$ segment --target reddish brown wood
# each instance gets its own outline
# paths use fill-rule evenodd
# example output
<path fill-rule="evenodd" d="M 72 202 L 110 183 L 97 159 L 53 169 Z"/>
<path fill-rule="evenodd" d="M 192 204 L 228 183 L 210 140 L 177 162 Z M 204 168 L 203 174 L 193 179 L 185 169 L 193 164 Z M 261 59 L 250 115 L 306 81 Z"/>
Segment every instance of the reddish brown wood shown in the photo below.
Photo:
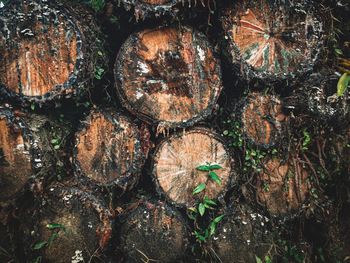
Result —
<path fill-rule="evenodd" d="M 115 67 L 116 85 L 119 96 L 124 106 L 141 118 L 152 123 L 158 123 L 168 127 L 188 126 L 208 116 L 212 112 L 221 90 L 221 79 L 219 62 L 214 56 L 211 46 L 203 35 L 187 27 L 162 27 L 164 28 L 148 29 L 131 35 L 120 50 Z"/>
<path fill-rule="evenodd" d="M 243 75 L 248 78 L 271 79 L 283 79 L 287 77 L 292 78 L 297 75 L 302 74 L 312 69 L 319 55 L 323 41 L 322 38 L 322 24 L 311 6 L 304 4 L 297 5 L 289 1 L 274 1 L 264 0 L 260 1 L 244 0 L 234 4 L 225 10 L 222 17 L 225 38 L 228 40 L 228 49 L 232 63 L 238 65 L 243 71 Z"/>
<path fill-rule="evenodd" d="M 23 121 L 20 119 L 15 117 L 11 111 L 6 109 L 0 108 L 0 202 L 5 201 L 13 197 L 22 190 L 29 180 L 30 176 L 34 174 L 34 170 L 32 168 L 33 156 L 32 149 L 33 151 L 32 141 Z"/>
<path fill-rule="evenodd" d="M 310 185 L 308 179 L 308 174 L 301 164 L 291 161 L 285 163 L 278 159 L 272 159 L 265 162 L 263 169 L 265 170 L 258 175 L 257 188 L 257 196 L 260 203 L 264 205 L 271 214 L 281 215 L 293 212 L 301 208 L 309 193 Z"/>
<path fill-rule="evenodd" d="M 149 141 L 147 134 L 147 128 L 140 129 L 125 116 L 116 114 L 110 108 L 102 111 L 96 110 L 92 111 L 85 121 L 82 124 L 81 128 L 76 134 L 76 145 L 74 150 L 73 163 L 75 164 L 76 174 L 92 181 L 100 185 L 117 185 L 126 190 L 131 188 L 138 180 L 142 166 L 148 153 Z"/>
<path fill-rule="evenodd" d="M 162 192 L 168 197 L 170 201 L 180 205 L 190 206 L 194 204 L 195 198 L 192 193 L 196 186 L 202 183 L 206 183 L 206 189 L 201 193 L 211 198 L 218 198 L 229 188 L 232 178 L 232 162 L 228 151 L 218 135 L 208 129 L 200 128 L 196 128 L 170 137 L 164 140 L 158 147 L 155 154 L 154 161 L 153 173 L 157 183 Z M 219 164 L 222 168 L 215 171 L 222 181 L 221 186 L 209 179 L 208 172 L 196 170 L 199 165 L 205 165 L 206 163 Z"/>
<path fill-rule="evenodd" d="M 46 2 L 22 0 L 9 3 L 2 11 L 1 21 L 4 25 L 0 31 L 0 54 L 2 58 L 0 62 L 0 91 L 2 95 L 23 103 L 28 101 L 41 103 L 50 99 L 71 96 L 82 93 L 90 85 L 94 75 L 94 69 L 96 46 L 91 40 L 91 34 L 95 41 L 98 36 L 97 28 L 92 21 L 90 13 L 78 6 L 75 11 L 69 10 L 64 6 L 51 1 Z M 79 16 L 84 13 L 84 17 Z"/>
<path fill-rule="evenodd" d="M 275 96 L 271 95 L 266 95 L 259 93 L 252 93 L 248 98 L 248 99 L 242 113 L 242 117 L 243 129 L 246 136 L 248 138 L 254 143 L 258 145 L 269 146 L 276 144 L 280 140 L 283 135 L 288 124 L 288 118 L 283 112 L 283 105 L 279 98 Z"/>

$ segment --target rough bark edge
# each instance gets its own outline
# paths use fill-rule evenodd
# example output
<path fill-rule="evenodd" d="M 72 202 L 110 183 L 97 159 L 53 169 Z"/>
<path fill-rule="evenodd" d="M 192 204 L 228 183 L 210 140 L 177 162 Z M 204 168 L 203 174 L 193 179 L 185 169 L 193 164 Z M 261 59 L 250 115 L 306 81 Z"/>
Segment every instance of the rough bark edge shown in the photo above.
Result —
<path fill-rule="evenodd" d="M 235 45 L 231 34 L 227 34 L 230 30 L 228 23 L 230 19 L 227 16 L 236 10 L 234 4 L 229 7 L 224 8 L 220 15 L 219 14 L 223 30 L 222 43 L 222 49 L 226 57 L 225 59 L 232 73 L 231 74 L 250 83 L 257 81 L 267 85 L 274 85 L 285 81 L 289 85 L 295 85 L 299 79 L 311 73 L 315 66 L 321 58 L 323 48 L 325 44 L 325 33 L 322 24 L 321 17 L 309 0 L 308 2 L 303 2 L 304 6 L 313 16 L 318 18 L 319 30 L 318 29 L 319 41 L 317 47 L 313 49 L 312 55 L 314 58 L 310 66 L 306 66 L 297 70 L 297 72 L 292 73 L 281 76 L 274 76 L 274 74 L 263 72 L 257 72 L 241 58 L 239 48 Z M 292 8 L 300 8 L 299 4 L 295 4 Z"/>
<path fill-rule="evenodd" d="M 197 38 L 204 41 L 208 43 L 208 47 L 212 49 L 213 57 L 216 61 L 216 67 L 215 71 L 219 78 L 218 88 L 214 91 L 216 91 L 213 95 L 214 99 L 210 102 L 207 108 L 202 111 L 200 115 L 196 115 L 190 119 L 178 122 L 158 121 L 151 118 L 141 112 L 134 110 L 132 105 L 128 101 L 125 95 L 122 91 L 122 80 L 123 76 L 121 74 L 123 67 L 124 56 L 127 48 L 134 43 L 137 39 L 137 35 L 143 31 L 143 30 L 135 32 L 129 36 L 129 37 L 123 44 L 118 53 L 114 67 L 115 88 L 119 99 L 124 108 L 125 108 L 134 115 L 145 122 L 150 125 L 157 125 L 164 128 L 184 128 L 193 126 L 197 123 L 207 118 L 211 115 L 220 96 L 221 92 L 223 88 L 222 81 L 221 62 L 217 56 L 212 45 L 209 41 L 204 34 L 191 27 L 178 25 L 169 27 L 174 28 L 177 30 L 184 28 L 190 30 L 195 34 Z M 159 26 L 152 29 L 156 30 L 164 28 L 168 26 Z"/>
<path fill-rule="evenodd" d="M 54 88 L 44 95 L 40 96 L 26 96 L 12 91 L 6 88 L 6 85 L 0 83 L 0 95 L 6 100 L 13 101 L 23 107 L 27 107 L 32 104 L 46 104 L 63 99 L 70 98 L 76 96 L 81 96 L 92 86 L 95 72 L 94 64 L 97 57 L 96 36 L 101 37 L 98 32 L 98 28 L 92 18 L 92 14 L 82 7 L 77 11 L 70 7 L 65 3 L 63 1 L 59 3 L 55 0 L 53 0 L 48 3 L 44 3 L 54 10 L 60 10 L 62 15 L 75 31 L 77 38 L 77 57 L 73 72 L 64 84 L 56 85 Z M 0 17 L 6 17 L 6 13 L 9 13 L 10 6 L 20 6 L 23 0 L 15 0 L 14 2 L 10 3 L 0 10 Z M 33 3 L 40 5 L 45 0 L 37 0 Z M 86 26 L 81 24 L 81 20 L 88 20 Z"/>
<path fill-rule="evenodd" d="M 231 172 L 229 176 L 228 181 L 225 188 L 218 194 L 217 198 L 220 203 L 224 204 L 225 202 L 224 197 L 228 191 L 232 188 L 237 178 L 237 173 L 234 166 L 236 162 L 232 157 L 231 152 L 227 146 L 224 138 L 214 131 L 202 126 L 197 126 L 181 132 L 178 132 L 174 134 L 164 138 L 157 146 L 151 156 L 152 158 L 151 164 L 152 170 L 152 180 L 155 184 L 157 193 L 162 197 L 170 204 L 177 208 L 187 208 L 186 204 L 181 204 L 171 200 L 163 190 L 159 183 L 158 179 L 155 175 L 156 171 L 156 161 L 159 150 L 170 138 L 180 138 L 183 134 L 196 133 L 204 133 L 202 134 L 213 136 L 217 141 L 221 142 L 224 148 L 228 155 L 229 159 L 229 163 L 231 168 Z"/>
<path fill-rule="evenodd" d="M 148 156 L 149 145 L 149 141 L 143 141 L 144 137 L 149 140 L 149 132 L 147 128 L 141 129 L 135 124 L 132 122 L 130 117 L 126 115 L 120 113 L 114 112 L 115 110 L 111 108 L 107 108 L 103 109 L 94 109 L 87 114 L 89 114 L 81 123 L 78 129 L 75 133 L 75 135 L 85 130 L 89 125 L 92 115 L 98 113 L 103 115 L 114 124 L 114 118 L 117 119 L 121 116 L 129 121 L 135 127 L 138 132 L 139 138 L 138 137 L 139 146 L 137 150 L 140 154 L 139 159 L 133 164 L 137 169 L 135 174 L 130 172 L 125 177 L 116 179 L 112 183 L 108 184 L 101 184 L 85 176 L 76 157 L 77 157 L 77 146 L 79 142 L 77 137 L 74 138 L 74 144 L 72 152 L 73 157 L 71 162 L 73 166 L 74 174 L 75 178 L 78 183 L 81 182 L 87 185 L 88 188 L 93 189 L 95 188 L 100 189 L 104 187 L 116 187 L 121 190 L 122 190 L 122 194 L 127 191 L 133 189 L 139 181 L 141 174 L 142 169 L 145 162 Z M 142 130 L 143 134 L 140 134 Z"/>
<path fill-rule="evenodd" d="M 2 205 L 6 205 L 31 188 L 32 184 L 36 179 L 36 175 L 40 170 L 43 165 L 41 158 L 41 151 L 39 147 L 39 143 L 34 137 L 27 124 L 23 120 L 22 118 L 18 117 L 11 107 L 3 106 L 0 103 L 0 115 L 5 116 L 8 122 L 12 123 L 19 126 L 21 128 L 23 139 L 29 143 L 30 147 L 29 151 L 32 173 L 28 178 L 28 180 L 24 187 L 20 191 L 16 193 L 11 197 L 10 197 L 8 201 L 0 202 L 0 209 Z"/>

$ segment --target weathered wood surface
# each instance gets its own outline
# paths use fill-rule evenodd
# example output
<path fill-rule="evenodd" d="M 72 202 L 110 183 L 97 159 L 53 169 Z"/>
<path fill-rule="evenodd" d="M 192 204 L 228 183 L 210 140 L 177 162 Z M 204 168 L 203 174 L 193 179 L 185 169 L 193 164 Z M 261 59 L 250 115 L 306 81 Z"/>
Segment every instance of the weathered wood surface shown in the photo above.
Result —
<path fill-rule="evenodd" d="M 180 214 L 164 203 L 145 201 L 135 209 L 125 218 L 120 226 L 120 234 L 118 237 L 121 247 L 126 257 L 124 262 L 144 262 L 148 260 L 159 262 L 182 262 L 189 244 L 189 232 L 184 220 Z"/>
<path fill-rule="evenodd" d="M 30 132 L 23 121 L 18 116 L 17 118 L 11 110 L 0 107 L 0 202 L 8 200 L 14 197 L 22 190 L 29 180 L 32 175 L 34 175 L 34 164 L 36 161 L 36 166 L 41 166 L 41 160 L 36 158 L 38 153 Z"/>
<path fill-rule="evenodd" d="M 143 164 L 148 155 L 149 145 L 149 133 L 147 128 L 142 129 L 133 123 L 128 117 L 114 113 L 113 109 L 107 110 L 93 110 L 87 118 L 83 121 L 79 130 L 76 134 L 76 139 L 73 157 L 76 175 L 79 177 L 87 178 L 99 185 L 116 185 L 125 190 L 132 188 L 138 181 Z"/>
<path fill-rule="evenodd" d="M 307 171 L 303 168 L 301 164 L 291 160 L 287 162 L 277 159 L 272 159 L 265 162 L 263 170 L 258 176 L 257 185 L 257 201 L 261 204 L 273 215 L 282 215 L 295 212 L 302 206 L 309 194 L 310 184 Z"/>
<path fill-rule="evenodd" d="M 269 219 L 263 215 L 256 212 L 247 206 L 243 205 L 239 205 L 234 207 L 232 212 L 227 211 L 222 222 L 219 223 L 216 231 L 209 241 L 211 251 L 215 251 L 215 254 L 212 253 L 213 262 L 234 263 L 248 262 L 250 263 L 257 262 L 256 256 L 261 259 L 265 259 L 265 256 L 270 256 L 272 259 L 275 252 L 273 246 L 274 246 L 273 237 L 271 233 Z"/>
<path fill-rule="evenodd" d="M 161 192 L 165 194 L 170 201 L 178 205 L 191 207 L 195 203 L 195 198 L 192 193 L 195 188 L 201 183 L 206 183 L 206 189 L 200 194 L 213 198 L 219 198 L 227 191 L 233 179 L 233 162 L 230 157 L 228 151 L 218 135 L 208 129 L 202 128 L 197 128 L 172 136 L 163 141 L 157 148 L 154 159 L 153 173 L 156 182 Z M 222 169 L 215 170 L 221 180 L 221 186 L 209 178 L 207 171 L 200 171 L 195 168 L 201 165 L 206 165 L 207 163 L 220 165 Z"/>
<path fill-rule="evenodd" d="M 40 209 L 34 214 L 27 213 L 21 220 L 25 220 L 23 224 L 26 252 L 26 261 L 31 257 L 34 259 L 40 255 L 43 262 L 61 263 L 72 262 L 84 262 L 102 260 L 104 250 L 108 246 L 112 231 L 112 218 L 111 214 L 100 200 L 89 194 L 80 190 L 73 188 L 67 188 L 60 185 L 50 187 L 48 193 L 43 197 L 45 201 Z M 41 248 L 32 250 L 34 246 L 43 241 L 49 242 Z"/>
<path fill-rule="evenodd" d="M 252 93 L 248 98 L 246 104 L 243 109 L 242 116 L 242 123 L 245 136 L 255 144 L 263 146 L 271 146 L 279 142 L 285 133 L 288 126 L 288 117 L 283 111 L 283 104 L 277 96 L 270 95 L 266 95 L 259 93 Z"/>
<path fill-rule="evenodd" d="M 283 79 L 287 77 L 292 78 L 300 74 L 304 74 L 312 69 L 320 53 L 323 40 L 323 26 L 319 18 L 312 7 L 306 4 L 296 4 L 291 1 L 274 1 L 266 0 L 260 1 L 244 0 L 235 3 L 224 11 L 222 17 L 222 22 L 224 30 L 224 35 L 228 42 L 227 46 L 231 61 L 234 67 L 240 70 L 238 73 L 247 78 L 256 78 L 264 80 L 276 80 Z"/>
<path fill-rule="evenodd" d="M 94 69 L 91 65 L 91 54 L 94 53 L 88 34 L 93 34 L 96 40 L 95 28 L 91 24 L 91 16 L 86 11 L 83 21 L 77 20 L 77 16 L 62 5 L 57 5 L 53 2 L 46 2 L 21 0 L 8 4 L 4 9 L 0 9 L 0 21 L 1 25 L 0 36 L 0 53 L 1 57 L 0 64 L 0 90 L 2 95 L 21 101 L 43 102 L 53 98 L 71 96 L 76 93 L 78 89 L 86 89 L 85 84 L 90 83 L 93 78 Z M 84 9 L 79 11 L 83 13 Z"/>
<path fill-rule="evenodd" d="M 158 123 L 168 127 L 180 127 L 189 126 L 211 114 L 221 90 L 221 74 L 219 61 L 214 56 L 211 46 L 203 35 L 190 28 L 189 27 L 165 27 L 145 30 L 131 35 L 126 41 L 119 52 L 115 67 L 116 87 L 123 106 L 141 118 L 151 123 Z"/>

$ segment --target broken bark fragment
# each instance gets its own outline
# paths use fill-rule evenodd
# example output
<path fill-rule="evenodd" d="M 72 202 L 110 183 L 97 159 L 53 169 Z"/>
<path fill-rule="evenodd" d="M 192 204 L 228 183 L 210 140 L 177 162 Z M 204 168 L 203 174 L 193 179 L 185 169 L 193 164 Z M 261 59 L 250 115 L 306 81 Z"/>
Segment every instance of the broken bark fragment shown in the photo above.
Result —
<path fill-rule="evenodd" d="M 290 1 L 272 1 L 266 0 L 260 1 L 244 0 L 233 4 L 223 12 L 222 18 L 222 22 L 224 30 L 224 36 L 227 41 L 227 49 L 229 56 L 229 61 L 236 70 L 238 74 L 249 80 L 252 79 L 269 80 L 273 81 L 288 78 L 293 78 L 312 70 L 314 65 L 318 58 L 323 41 L 322 28 L 322 24 L 311 6 Z"/>
<path fill-rule="evenodd" d="M 183 1 L 179 0 L 121 0 L 120 2 L 122 3 L 127 10 L 134 9 L 136 20 L 140 19 L 138 18 L 144 19 L 148 17 L 158 17 L 167 14 L 174 16 L 178 13 L 178 10 L 177 5 Z"/>
<path fill-rule="evenodd" d="M 164 203 L 160 202 L 152 202 L 146 201 L 132 211 L 123 221 L 120 227 L 120 232 L 119 239 L 121 248 L 125 255 L 125 262 L 148 262 L 152 261 L 161 262 L 182 262 L 189 242 L 189 231 L 180 214 Z"/>
<path fill-rule="evenodd" d="M 223 142 L 217 134 L 205 128 L 196 128 L 191 130 L 171 136 L 163 141 L 157 148 L 154 159 L 153 174 L 159 189 L 170 201 L 178 205 L 190 207 L 195 203 L 196 198 L 193 194 L 193 190 L 201 183 L 205 183 L 207 187 L 200 193 L 212 199 L 221 197 L 228 189 L 231 183 L 233 172 L 233 162 Z M 220 179 L 221 183 L 219 184 L 210 178 L 209 171 L 203 171 L 196 169 L 202 165 L 210 165 L 218 164 L 221 168 L 213 170 Z"/>
<path fill-rule="evenodd" d="M 276 144 L 282 137 L 284 132 L 286 132 L 286 128 L 288 124 L 288 118 L 283 112 L 283 108 L 282 103 L 278 97 L 271 95 L 266 95 L 259 93 L 252 93 L 248 98 L 247 102 L 243 109 L 242 116 L 242 120 L 244 133 L 247 138 L 257 145 L 266 146 L 271 146 Z"/>
<path fill-rule="evenodd" d="M 112 109 L 102 111 L 98 110 L 92 111 L 85 121 L 83 121 L 80 129 L 76 134 L 76 141 L 73 156 L 73 163 L 75 166 L 75 172 L 78 177 L 87 179 L 98 185 L 106 186 L 115 185 L 125 190 L 131 189 L 138 181 L 141 170 L 148 153 L 149 139 L 147 135 L 147 129 L 141 129 L 130 121 L 128 117 L 115 113 Z"/>
<path fill-rule="evenodd" d="M 272 159 L 267 161 L 263 166 L 263 171 L 258 175 L 257 186 L 257 197 L 260 203 L 273 215 L 283 215 L 289 213 L 296 212 L 302 206 L 309 194 L 310 185 L 307 172 L 300 163 L 293 162 L 292 160 L 288 162 L 284 162 L 278 159 Z"/>
<path fill-rule="evenodd" d="M 64 263 L 69 262 L 86 262 L 84 261 L 103 259 L 103 251 L 108 246 L 112 231 L 111 220 L 112 216 L 100 200 L 87 193 L 75 188 L 67 188 L 58 185 L 50 188 L 43 200 L 42 205 L 34 214 L 29 214 L 25 217 L 24 228 L 24 237 L 27 254 L 26 259 L 30 256 L 35 259 L 40 256 L 42 257 L 42 262 Z"/>
<path fill-rule="evenodd" d="M 36 168 L 40 168 L 42 164 L 38 155 L 36 143 L 34 141 L 31 134 L 26 125 L 20 118 L 15 116 L 13 112 L 8 109 L 2 108 L 0 106 L 0 202 L 8 200 L 14 197 L 22 190 L 29 180 L 32 175 L 33 177 Z"/>
<path fill-rule="evenodd" d="M 189 126 L 210 115 L 215 105 L 221 90 L 221 77 L 219 61 L 214 56 L 211 46 L 203 35 L 187 27 L 165 27 L 145 30 L 131 35 L 121 49 L 118 55 L 115 67 L 116 87 L 123 106 L 142 119 L 153 124 L 159 123 L 167 127 L 182 127 Z"/>
<path fill-rule="evenodd" d="M 92 34 L 96 43 L 96 26 L 91 25 L 91 15 L 79 9 L 85 15 L 83 21 L 61 4 L 57 5 L 52 2 L 22 0 L 7 4 L 5 8 L 0 10 L 0 53 L 1 57 L 0 64 L 0 92 L 5 96 L 21 102 L 28 101 L 41 103 L 55 98 L 71 96 L 90 87 L 95 71 L 92 59 L 95 49 L 94 45 L 90 43 Z"/>

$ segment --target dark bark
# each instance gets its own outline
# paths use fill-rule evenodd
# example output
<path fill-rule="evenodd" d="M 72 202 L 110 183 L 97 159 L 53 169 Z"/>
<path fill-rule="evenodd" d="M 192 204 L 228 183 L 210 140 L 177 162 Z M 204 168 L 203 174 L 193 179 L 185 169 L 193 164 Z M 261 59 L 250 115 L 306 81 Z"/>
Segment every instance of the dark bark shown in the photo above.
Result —
<path fill-rule="evenodd" d="M 26 212 L 21 218 L 26 256 L 26 260 L 33 259 L 42 256 L 42 262 L 49 262 L 62 263 L 70 262 L 76 259 L 74 262 L 79 262 L 92 260 L 92 262 L 98 262 L 103 259 L 103 252 L 108 246 L 112 231 L 111 218 L 111 214 L 100 200 L 89 194 L 75 188 L 67 188 L 61 185 L 55 185 L 50 188 L 43 198 L 43 202 L 33 210 L 29 209 Z M 38 244 L 44 241 L 48 243 L 38 249 Z"/>
<path fill-rule="evenodd" d="M 189 244 L 189 232 L 185 223 L 180 214 L 164 203 L 160 202 L 154 202 L 145 201 L 132 211 L 124 219 L 120 227 L 120 233 L 119 237 L 120 247 L 123 251 L 125 256 L 125 262 L 149 262 L 153 261 L 162 262 L 184 262 L 183 259 Z"/>

